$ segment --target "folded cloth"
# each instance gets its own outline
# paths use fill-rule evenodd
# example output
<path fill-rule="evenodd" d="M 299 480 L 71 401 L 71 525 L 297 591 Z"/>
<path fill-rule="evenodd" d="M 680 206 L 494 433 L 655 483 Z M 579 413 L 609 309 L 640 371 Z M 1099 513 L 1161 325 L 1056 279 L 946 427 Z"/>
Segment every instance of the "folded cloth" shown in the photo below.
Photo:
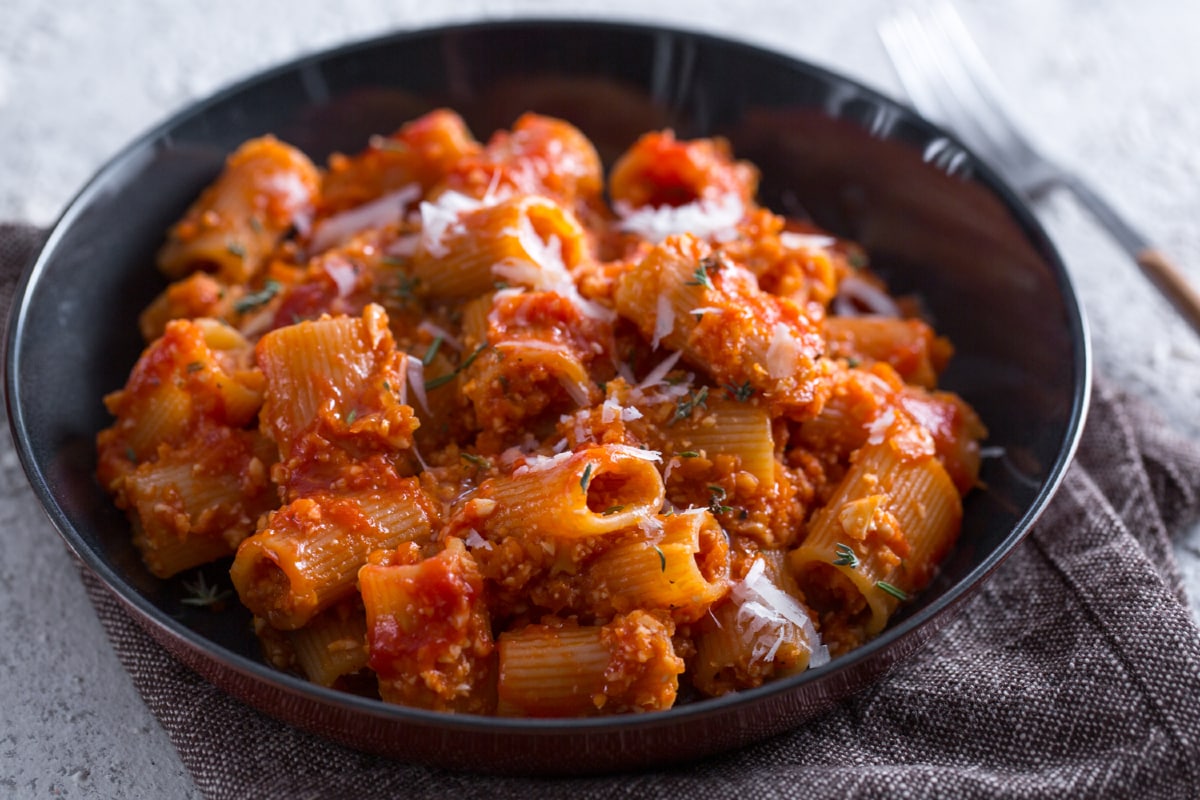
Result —
<path fill-rule="evenodd" d="M 1168 536 L 1200 512 L 1200 443 L 1176 437 L 1151 410 L 1098 380 L 1081 448 L 1057 495 L 1025 541 L 926 646 L 880 681 L 803 727 L 740 751 L 683 767 L 601 777 L 548 780 L 467 775 L 361 754 L 278 723 L 233 700 L 178 663 L 133 621 L 99 580 L 85 569 L 83 581 L 117 654 L 203 792 L 211 798 L 426 797 L 486 798 L 643 796 L 672 798 L 1081 797 L 1187 798 L 1200 796 L 1200 633 L 1190 613 Z M 27 228 L 0 227 L 0 288 L 11 287 L 11 276 L 38 237 Z"/>

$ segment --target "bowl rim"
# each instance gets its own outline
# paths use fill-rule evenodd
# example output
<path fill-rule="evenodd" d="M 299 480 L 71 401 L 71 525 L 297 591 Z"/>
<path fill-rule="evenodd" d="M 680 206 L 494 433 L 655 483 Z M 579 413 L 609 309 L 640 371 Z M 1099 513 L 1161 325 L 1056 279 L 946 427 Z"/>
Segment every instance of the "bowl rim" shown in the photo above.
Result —
<path fill-rule="evenodd" d="M 1021 195 L 954 133 L 942 128 L 907 105 L 845 74 L 738 37 L 645 20 L 541 16 L 519 16 L 508 19 L 461 21 L 395 30 L 310 51 L 241 77 L 171 113 L 127 143 L 101 165 L 68 202 L 15 285 L 7 320 L 4 351 L 5 399 L 10 431 L 23 469 L 43 511 L 72 552 L 113 592 L 143 626 L 152 625 L 160 634 L 242 676 L 317 703 L 392 722 L 412 723 L 463 732 L 533 736 L 651 730 L 720 714 L 785 694 L 829 675 L 849 670 L 912 636 L 965 600 L 1014 550 L 1046 508 L 1062 482 L 1079 444 L 1090 403 L 1092 376 L 1092 348 L 1086 315 L 1073 281 L 1056 246 Z M 858 648 L 819 667 L 759 686 L 650 713 L 580 718 L 520 718 L 448 713 L 390 704 L 321 686 L 224 647 L 166 614 L 137 591 L 129 581 L 86 543 L 52 490 L 29 440 L 19 379 L 22 361 L 21 344 L 33 291 L 62 239 L 107 180 L 175 128 L 255 86 L 306 67 L 361 52 L 402 46 L 412 40 L 483 31 L 504 31 L 546 27 L 599 29 L 645 35 L 665 35 L 735 48 L 790 71 L 807 72 L 824 83 L 848 85 L 871 104 L 897 110 L 925 136 L 945 138 L 970 156 L 973 176 L 1001 201 L 1028 240 L 1037 245 L 1061 292 L 1066 325 L 1074 349 L 1072 369 L 1076 377 L 1062 441 L 1042 485 L 1018 521 L 988 556 L 924 607 Z"/>

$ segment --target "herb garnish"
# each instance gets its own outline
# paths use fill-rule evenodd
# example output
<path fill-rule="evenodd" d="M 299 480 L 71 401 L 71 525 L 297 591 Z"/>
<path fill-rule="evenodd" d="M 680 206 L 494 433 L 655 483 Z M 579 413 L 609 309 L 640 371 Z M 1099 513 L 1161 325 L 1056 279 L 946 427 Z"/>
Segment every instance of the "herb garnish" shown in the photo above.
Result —
<path fill-rule="evenodd" d="M 849 546 L 843 543 L 835 543 L 835 550 L 837 554 L 837 558 L 831 563 L 836 566 L 848 566 L 852 568 L 857 567 L 859 563 L 859 559 L 853 549 Z"/>
<path fill-rule="evenodd" d="M 714 288 L 710 278 L 709 274 L 721 268 L 722 264 L 718 256 L 709 256 L 700 260 L 699 264 L 693 274 L 693 280 L 687 282 L 687 285 L 697 285 L 710 290 Z"/>
<path fill-rule="evenodd" d="M 488 344 L 485 343 L 476 348 L 459 366 L 449 373 L 430 380 L 425 381 L 425 389 L 428 391 L 438 388 L 454 380 L 460 373 L 466 369 L 474 362 L 481 352 L 487 348 Z"/>
<path fill-rule="evenodd" d="M 708 393 L 708 387 L 702 387 L 697 391 L 689 394 L 677 401 L 677 405 L 673 417 L 667 422 L 668 426 L 674 425 L 678 421 L 689 418 L 696 407 L 707 408 L 706 404 Z"/>
<path fill-rule="evenodd" d="M 234 309 L 237 313 L 242 314 L 259 307 L 270 301 L 282 289 L 281 284 L 273 279 L 267 279 L 259 292 L 252 293 L 241 298 L 234 303 Z"/>
<path fill-rule="evenodd" d="M 345 416 L 345 422 L 347 426 L 352 425 L 355 420 L 357 416 L 357 410 L 352 408 Z"/>
<path fill-rule="evenodd" d="M 699 452 L 692 450 L 688 450 L 677 453 L 678 456 L 682 458 L 696 458 L 700 456 Z"/>
<path fill-rule="evenodd" d="M 580 480 L 580 486 L 584 493 L 587 492 L 591 480 L 593 469 L 593 463 L 589 462 L 586 466 Z"/>
<path fill-rule="evenodd" d="M 460 457 L 474 465 L 476 467 L 477 471 L 481 469 L 489 469 L 493 466 L 489 459 L 469 452 L 460 452 Z"/>
<path fill-rule="evenodd" d="M 623 505 L 614 505 L 604 510 L 602 513 L 605 516 L 609 516 L 620 512 L 624 510 L 625 506 Z"/>
<path fill-rule="evenodd" d="M 849 357 L 847 360 L 847 364 L 849 368 L 857 368 L 861 363 L 860 359 L 856 357 Z"/>
<path fill-rule="evenodd" d="M 179 601 L 185 605 L 197 607 L 213 607 L 231 597 L 233 593 L 231 590 L 223 590 L 217 585 L 210 586 L 202 573 L 196 572 L 196 578 L 193 582 L 183 581 L 183 587 L 190 594 Z"/>
<path fill-rule="evenodd" d="M 660 571 L 665 573 L 666 564 L 666 560 L 665 555 L 661 549 L 658 545 L 652 545 L 658 556 L 660 561 Z"/>
<path fill-rule="evenodd" d="M 203 370 L 203 364 L 199 361 L 194 361 L 187 364 L 186 369 L 187 373 L 194 373 Z"/>
<path fill-rule="evenodd" d="M 434 339 L 427 351 L 421 359 L 423 366 L 429 366 L 434 359 L 443 342 L 444 337 L 441 335 L 437 335 Z"/>
<path fill-rule="evenodd" d="M 740 385 L 728 384 L 724 387 L 736 401 L 744 403 L 748 401 L 755 391 L 754 387 L 750 384 L 749 379 Z"/>
<path fill-rule="evenodd" d="M 891 584 L 883 581 L 877 581 L 875 585 L 881 590 L 890 595 L 902 601 L 907 601 L 909 597 L 906 592 Z"/>
<path fill-rule="evenodd" d="M 238 258 L 245 258 L 246 254 L 245 248 L 242 245 L 235 241 L 229 241 L 226 245 L 226 250 L 231 254 Z"/>
<path fill-rule="evenodd" d="M 137 455 L 135 451 L 132 446 L 127 446 L 125 450 L 125 456 L 130 462 L 137 463 L 138 461 Z"/>
<path fill-rule="evenodd" d="M 716 515 L 729 512 L 733 510 L 732 506 L 725 505 L 723 502 L 726 496 L 726 491 L 723 487 L 716 485 L 709 485 L 708 488 L 711 494 L 710 502 L 708 507 L 710 512 Z"/>

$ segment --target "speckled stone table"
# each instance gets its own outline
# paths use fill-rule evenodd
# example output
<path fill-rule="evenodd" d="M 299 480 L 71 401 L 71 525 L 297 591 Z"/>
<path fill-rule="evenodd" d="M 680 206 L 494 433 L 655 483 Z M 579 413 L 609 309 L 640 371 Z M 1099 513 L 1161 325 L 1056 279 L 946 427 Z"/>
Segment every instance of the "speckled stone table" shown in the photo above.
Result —
<path fill-rule="evenodd" d="M 60 1 L 0 0 L 0 219 L 48 224 L 92 172 L 131 138 L 189 102 L 269 64 L 320 48 L 397 29 L 469 19 L 543 14 L 650 20 L 725 34 L 807 58 L 898 96 L 901 91 L 873 27 L 895 4 L 879 0 L 835 4 L 796 0 L 763 0 L 741 4 L 703 0 L 575 2 L 569 6 L 549 0 L 461 0 L 455 3 L 277 0 L 183 4 L 162 0 Z M 1187 0 L 1069 2 L 1065 0 L 960 0 L 960 8 L 1023 122 L 1046 147 L 1089 179 L 1200 283 L 1200 80 L 1194 39 L 1200 30 L 1200 3 Z M 0 433 L 0 642 L 0 797 L 198 797 L 174 750 L 122 671 L 82 590 L 74 564 L 32 497 L 5 433 Z M 1064 255 L 1090 317 L 1097 369 L 1158 404 L 1177 426 L 1199 437 L 1200 339 L 1184 326 L 1103 233 L 1065 196 L 1051 195 L 1038 205 L 1041 218 Z M 1176 546 L 1195 610 L 1200 614 L 1200 530 L 1191 530 Z"/>

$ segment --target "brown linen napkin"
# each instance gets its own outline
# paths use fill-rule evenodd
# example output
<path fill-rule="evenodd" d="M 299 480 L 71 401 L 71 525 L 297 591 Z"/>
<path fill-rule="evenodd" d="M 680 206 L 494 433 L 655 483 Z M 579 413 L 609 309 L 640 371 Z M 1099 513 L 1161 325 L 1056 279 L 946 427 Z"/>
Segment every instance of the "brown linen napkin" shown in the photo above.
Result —
<path fill-rule="evenodd" d="M 1025 542 L 932 641 L 883 680 L 798 730 L 728 755 L 681 768 L 594 778 L 547 780 L 466 775 L 359 754 L 276 722 L 231 699 L 178 663 L 139 628 L 92 573 L 84 571 L 84 584 L 123 664 L 203 792 L 211 798 L 526 798 L 663 797 L 668 798 L 1089 797 L 1192 798 L 1200 796 L 1200 636 L 1188 607 L 1167 535 L 1200 513 L 1200 442 L 1178 439 L 1151 410 L 1099 383 L 1079 454 L 1057 496 Z M 0 288 L 6 287 L 38 236 L 32 229 L 0 226 Z"/>

